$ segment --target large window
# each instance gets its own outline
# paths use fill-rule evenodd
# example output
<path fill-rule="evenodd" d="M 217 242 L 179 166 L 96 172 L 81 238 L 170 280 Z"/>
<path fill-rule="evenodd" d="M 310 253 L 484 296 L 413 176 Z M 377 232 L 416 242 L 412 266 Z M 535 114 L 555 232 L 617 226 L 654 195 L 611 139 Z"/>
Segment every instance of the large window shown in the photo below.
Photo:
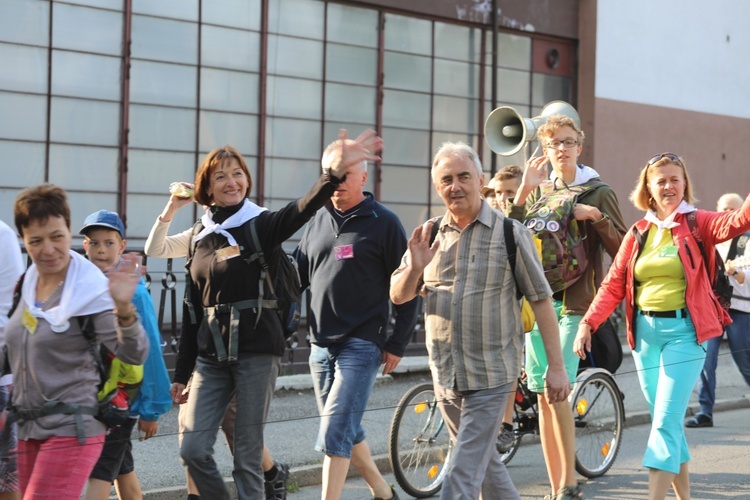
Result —
<path fill-rule="evenodd" d="M 368 127 L 378 129 L 386 141 L 382 165 L 370 165 L 366 188 L 399 214 L 407 230 L 443 209 L 430 180 L 430 157 L 443 141 L 463 141 L 478 149 L 489 174 L 493 155 L 483 140 L 484 119 L 492 109 L 491 96 L 495 91 L 498 105 L 512 106 L 521 116 L 531 117 L 552 99 L 572 100 L 574 84 L 572 70 L 562 75 L 534 69 L 535 35 L 516 31 L 501 31 L 494 47 L 492 33 L 487 26 L 411 16 L 361 4 L 328 0 L 132 0 L 132 12 L 123 12 L 126 2 L 111 0 L 0 0 L 0 60 L 8 70 L 0 75 L 0 174 L 0 218 L 10 221 L 13 199 L 20 189 L 44 181 L 58 183 L 70 191 L 75 227 L 89 213 L 102 208 L 124 211 L 131 246 L 141 247 L 155 218 L 166 202 L 169 182 L 192 179 L 201 160 L 209 150 L 229 143 L 245 156 L 254 180 L 253 199 L 275 209 L 304 193 L 320 172 L 320 151 L 345 127 L 353 137 Z M 202 209 L 182 209 L 173 223 L 174 231 L 188 228 Z M 511 157 L 496 157 L 497 166 L 523 162 L 524 150 Z M 492 88 L 492 50 L 497 54 L 497 84 Z"/>

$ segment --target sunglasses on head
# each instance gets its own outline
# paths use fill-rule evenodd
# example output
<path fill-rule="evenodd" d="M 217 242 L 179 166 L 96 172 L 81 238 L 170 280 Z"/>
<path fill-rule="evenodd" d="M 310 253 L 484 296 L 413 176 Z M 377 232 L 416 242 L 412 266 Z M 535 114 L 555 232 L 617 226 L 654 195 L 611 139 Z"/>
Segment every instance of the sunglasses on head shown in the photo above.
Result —
<path fill-rule="evenodd" d="M 677 162 L 681 163 L 680 157 L 672 153 L 662 153 L 654 156 L 648 161 L 647 166 L 650 166 L 655 163 L 664 158 Z"/>

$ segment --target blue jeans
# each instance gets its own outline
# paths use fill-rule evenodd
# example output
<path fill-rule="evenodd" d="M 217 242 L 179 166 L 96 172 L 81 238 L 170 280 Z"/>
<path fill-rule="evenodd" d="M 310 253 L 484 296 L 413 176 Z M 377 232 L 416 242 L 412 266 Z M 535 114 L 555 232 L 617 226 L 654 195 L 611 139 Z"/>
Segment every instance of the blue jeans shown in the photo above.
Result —
<path fill-rule="evenodd" d="M 309 362 L 320 419 L 320 427 L 315 449 L 331 456 L 351 458 L 351 450 L 354 445 L 364 441 L 365 436 L 361 421 L 369 399 L 378 369 L 382 361 L 382 353 L 379 347 L 372 342 L 353 337 L 349 337 L 340 343 L 326 348 L 312 344 Z"/>
<path fill-rule="evenodd" d="M 236 423 L 234 431 L 234 464 L 233 476 L 239 499 L 265 499 L 264 475 L 261 465 L 263 453 L 263 431 L 280 366 L 280 357 L 269 354 L 249 354 L 241 353 L 237 362 L 229 364 L 217 362 L 208 358 L 198 357 L 183 421 L 184 431 L 180 445 L 180 457 L 193 478 L 203 498 L 221 500 L 230 498 L 222 477 L 213 458 L 213 449 L 218 430 L 233 395 L 237 395 Z"/>
<path fill-rule="evenodd" d="M 750 387 L 750 313 L 747 313 L 731 310 L 730 315 L 734 322 L 726 327 L 726 331 L 732 356 L 736 365 Z M 713 407 L 715 402 L 716 370 L 721 336 L 707 341 L 706 345 L 707 353 L 705 363 L 698 382 L 698 388 L 700 408 L 701 413 L 712 417 Z"/>
<path fill-rule="evenodd" d="M 666 318 L 645 316 L 639 311 L 636 319 L 635 342 L 633 356 L 641 387 L 652 417 L 652 423 L 646 451 L 642 464 L 646 467 L 670 472 L 675 474 L 679 473 L 681 464 L 691 460 L 684 431 L 683 420 L 693 388 L 699 376 L 706 355 L 703 345 L 697 343 L 694 324 L 689 316 L 682 318 Z"/>

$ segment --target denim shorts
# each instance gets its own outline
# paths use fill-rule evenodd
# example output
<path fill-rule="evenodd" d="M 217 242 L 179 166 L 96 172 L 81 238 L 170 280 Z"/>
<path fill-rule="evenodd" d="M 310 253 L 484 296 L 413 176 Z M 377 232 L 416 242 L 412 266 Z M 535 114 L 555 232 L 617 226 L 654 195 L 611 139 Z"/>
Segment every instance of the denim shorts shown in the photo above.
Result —
<path fill-rule="evenodd" d="M 321 416 L 319 433 L 315 449 L 331 456 L 350 458 L 352 447 L 365 439 L 364 430 L 360 424 L 369 399 L 378 369 L 382 361 L 382 352 L 375 343 L 354 337 L 350 337 L 337 344 L 326 347 L 312 345 L 310 354 L 309 364 L 314 386 L 318 410 Z"/>

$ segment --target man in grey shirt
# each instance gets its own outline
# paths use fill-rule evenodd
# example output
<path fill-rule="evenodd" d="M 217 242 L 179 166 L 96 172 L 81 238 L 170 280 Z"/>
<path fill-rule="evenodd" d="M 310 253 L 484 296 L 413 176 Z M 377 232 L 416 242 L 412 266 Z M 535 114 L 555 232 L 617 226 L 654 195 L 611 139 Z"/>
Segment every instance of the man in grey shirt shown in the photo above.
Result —
<path fill-rule="evenodd" d="M 427 344 L 436 397 L 455 446 L 441 493 L 443 499 L 478 499 L 481 493 L 484 498 L 521 499 L 494 447 L 506 402 L 512 390 L 512 383 L 518 375 L 522 343 L 520 305 L 516 295 L 518 289 L 527 297 L 535 313 L 544 341 L 549 363 L 545 394 L 550 402 L 563 401 L 572 390 L 563 364 L 556 316 L 550 300 L 552 293 L 546 280 L 530 234 L 519 223 L 513 222 L 517 251 L 515 277 L 510 267 L 504 241 L 504 215 L 490 208 L 480 195 L 484 182 L 481 164 L 475 151 L 464 143 L 445 143 L 436 154 L 432 166 L 432 180 L 447 209 L 445 217 L 431 220 L 413 231 L 401 264 L 391 278 L 391 298 L 395 305 L 409 300 L 421 292 L 425 295 Z M 433 225 L 440 223 L 434 243 L 430 243 Z"/>

